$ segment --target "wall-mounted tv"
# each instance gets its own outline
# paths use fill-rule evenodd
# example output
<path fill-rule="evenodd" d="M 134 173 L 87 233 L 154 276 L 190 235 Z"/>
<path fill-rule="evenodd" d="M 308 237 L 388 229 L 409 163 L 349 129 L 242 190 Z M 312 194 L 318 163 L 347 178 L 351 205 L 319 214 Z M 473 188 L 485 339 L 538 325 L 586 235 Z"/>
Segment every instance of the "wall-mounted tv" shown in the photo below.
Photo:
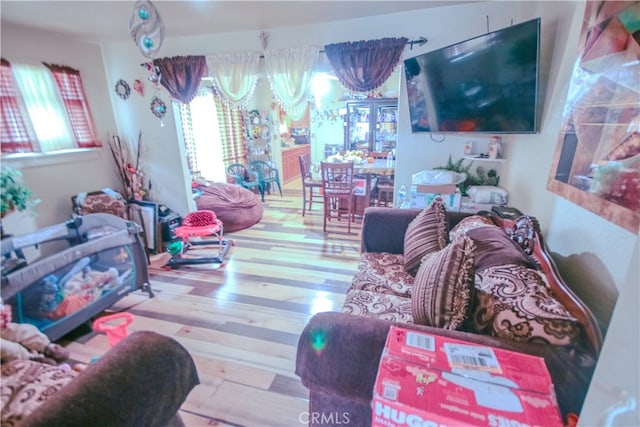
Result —
<path fill-rule="evenodd" d="M 404 61 L 412 132 L 474 132 L 497 133 L 537 133 L 537 102 L 540 34 L 540 17 L 532 20 L 489 33 L 408 59 Z"/>

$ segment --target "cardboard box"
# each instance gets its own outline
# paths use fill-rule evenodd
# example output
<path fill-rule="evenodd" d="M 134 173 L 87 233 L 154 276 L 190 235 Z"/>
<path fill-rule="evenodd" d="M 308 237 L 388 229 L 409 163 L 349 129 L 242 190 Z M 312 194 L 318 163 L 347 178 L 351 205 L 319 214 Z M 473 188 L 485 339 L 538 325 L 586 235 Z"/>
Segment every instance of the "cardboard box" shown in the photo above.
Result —
<path fill-rule="evenodd" d="M 466 212 L 475 213 L 481 211 L 492 211 L 494 204 L 485 204 L 473 202 L 469 197 L 462 197 L 459 209 L 462 212 Z"/>
<path fill-rule="evenodd" d="M 409 206 L 412 208 L 417 208 L 421 209 L 430 205 L 435 197 L 441 196 L 445 204 L 446 210 L 458 211 L 460 207 L 461 197 L 461 193 L 457 191 L 456 186 L 454 185 L 430 186 L 432 185 L 412 185 L 410 189 L 409 200 Z M 427 190 L 442 189 L 453 192 L 420 192 L 419 190 L 429 189 Z"/>
<path fill-rule="evenodd" d="M 435 193 L 440 194 L 455 194 L 457 190 L 456 184 L 429 185 L 425 184 L 413 184 L 412 187 L 412 191 L 416 191 L 418 193 L 424 193 L 431 194 Z"/>
<path fill-rule="evenodd" d="M 378 371 L 372 404 L 372 427 L 445 426 L 460 425 L 471 426 L 563 426 L 552 383 L 543 359 L 541 358 L 392 326 L 390 330 Z"/>

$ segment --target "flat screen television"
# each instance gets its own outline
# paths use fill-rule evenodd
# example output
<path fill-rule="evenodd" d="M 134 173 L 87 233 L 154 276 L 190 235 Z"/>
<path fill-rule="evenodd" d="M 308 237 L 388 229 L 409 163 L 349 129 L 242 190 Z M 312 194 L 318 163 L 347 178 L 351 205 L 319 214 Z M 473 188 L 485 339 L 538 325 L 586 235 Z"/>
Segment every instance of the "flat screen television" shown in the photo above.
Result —
<path fill-rule="evenodd" d="M 411 124 L 413 132 L 469 132 L 502 133 L 537 133 L 537 102 L 540 32 L 540 17 L 532 20 L 489 33 L 408 59 L 404 61 Z"/>

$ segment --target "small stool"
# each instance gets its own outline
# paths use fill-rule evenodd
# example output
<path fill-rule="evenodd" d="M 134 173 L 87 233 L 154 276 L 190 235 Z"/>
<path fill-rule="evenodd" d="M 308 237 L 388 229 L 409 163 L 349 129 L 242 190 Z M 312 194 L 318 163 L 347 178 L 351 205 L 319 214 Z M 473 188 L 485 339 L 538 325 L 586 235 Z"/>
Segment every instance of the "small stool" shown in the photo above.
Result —
<path fill-rule="evenodd" d="M 392 207 L 393 205 L 393 196 L 394 186 L 387 184 L 380 184 L 377 186 L 378 192 L 377 200 L 376 202 L 377 206 Z"/>

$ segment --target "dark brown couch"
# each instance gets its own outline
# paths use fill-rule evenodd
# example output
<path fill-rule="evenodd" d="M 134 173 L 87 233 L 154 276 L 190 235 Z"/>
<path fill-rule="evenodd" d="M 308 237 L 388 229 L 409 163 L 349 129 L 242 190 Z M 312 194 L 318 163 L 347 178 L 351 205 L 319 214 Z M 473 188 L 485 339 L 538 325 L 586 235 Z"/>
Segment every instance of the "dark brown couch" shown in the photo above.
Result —
<path fill-rule="evenodd" d="M 171 338 L 152 332 L 137 331 L 128 336 L 80 373 L 69 372 L 53 366 L 30 361 L 12 361 L 2 365 L 3 401 L 10 397 L 4 393 L 9 389 L 10 382 L 14 380 L 13 396 L 19 406 L 5 404 L 3 411 L 13 408 L 20 413 L 29 399 L 47 399 L 28 414 L 10 417 L 7 413 L 3 413 L 3 425 L 14 425 L 34 427 L 71 426 L 183 426 L 178 411 L 192 389 L 199 383 L 197 371 L 191 356 L 179 343 Z"/>
<path fill-rule="evenodd" d="M 298 344 L 296 372 L 310 392 L 309 425 L 344 425 L 348 419 L 349 426 L 369 426 L 371 422 L 371 406 L 372 392 L 380 359 L 389 327 L 398 321 L 380 319 L 367 313 L 366 317 L 346 313 L 329 312 L 316 314 L 304 329 Z M 553 380 L 560 410 L 564 419 L 570 413 L 579 414 L 592 375 L 602 338 L 591 312 L 560 278 L 543 242 L 535 219 L 523 217 L 522 221 L 499 217 L 494 214 L 489 216 L 525 249 L 527 253 L 545 275 L 557 298 L 580 323 L 581 339 L 578 345 L 551 345 L 543 343 L 522 342 L 461 330 L 449 330 L 410 323 L 401 323 L 402 326 L 472 342 L 543 357 Z M 420 211 L 415 210 L 380 208 L 367 208 L 361 234 L 363 259 L 368 252 L 402 254 L 406 228 Z M 450 228 L 464 218 L 465 214 L 447 213 Z M 367 268 L 367 263 L 361 262 L 358 269 Z"/>

